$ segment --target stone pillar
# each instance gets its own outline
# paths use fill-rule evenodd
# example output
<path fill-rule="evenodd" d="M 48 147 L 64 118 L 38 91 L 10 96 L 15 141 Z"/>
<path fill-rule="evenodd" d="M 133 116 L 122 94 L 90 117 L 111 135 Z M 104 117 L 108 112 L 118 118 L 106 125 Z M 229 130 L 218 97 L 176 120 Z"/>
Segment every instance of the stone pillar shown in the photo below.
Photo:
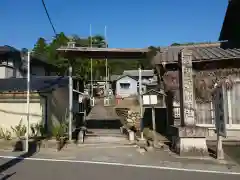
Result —
<path fill-rule="evenodd" d="M 172 127 L 172 132 L 173 136 L 172 143 L 173 150 L 176 151 L 179 155 L 188 156 L 208 156 L 208 151 L 206 143 L 206 137 L 208 132 L 208 128 L 198 127 L 197 128 L 195 120 L 194 97 L 193 85 L 192 64 L 192 52 L 188 50 L 184 49 L 180 53 L 178 62 L 180 67 L 179 70 L 180 97 L 181 125 Z"/>
<path fill-rule="evenodd" d="M 184 108 L 182 108 L 180 109 L 181 113 L 181 126 L 194 126 L 195 124 L 194 105 L 194 99 L 193 84 L 192 65 L 192 52 L 184 49 L 180 52 L 178 62 L 180 67 L 179 74 L 180 94 L 180 106 Z"/>

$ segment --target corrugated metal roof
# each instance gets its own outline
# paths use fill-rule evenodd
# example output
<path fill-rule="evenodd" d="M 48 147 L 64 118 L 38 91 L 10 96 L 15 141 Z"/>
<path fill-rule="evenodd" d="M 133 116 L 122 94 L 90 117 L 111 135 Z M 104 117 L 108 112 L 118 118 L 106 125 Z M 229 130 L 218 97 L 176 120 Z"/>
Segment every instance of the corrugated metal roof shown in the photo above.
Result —
<path fill-rule="evenodd" d="M 139 71 L 137 70 L 125 70 L 123 73 L 123 75 L 127 75 L 135 77 L 138 77 L 139 75 Z M 154 76 L 154 71 L 152 70 L 142 70 L 141 74 L 142 72 L 142 76 Z"/>
<path fill-rule="evenodd" d="M 181 46 L 174 46 L 166 48 L 161 49 L 161 52 L 158 52 L 156 56 L 155 56 L 153 60 L 153 64 L 159 64 L 163 62 L 170 63 L 177 62 L 178 60 L 178 56 L 180 52 L 183 48 L 188 49 L 192 51 L 192 60 L 195 61 L 214 60 L 229 59 L 240 58 L 240 49 L 226 49 L 220 48 L 220 45 L 217 45 L 213 46 L 205 46 L 207 47 L 201 46 L 202 47 L 192 46 L 187 47 Z"/>
<path fill-rule="evenodd" d="M 68 77 L 47 76 L 46 76 L 41 76 L 43 77 L 31 77 L 31 81 L 30 88 L 31 91 L 44 92 L 53 90 L 57 88 L 63 87 L 67 87 L 68 85 L 69 80 Z M 6 79 L 0 79 L 0 92 L 18 91 L 21 92 L 23 91 L 27 91 L 27 82 L 26 78 L 8 78 Z"/>

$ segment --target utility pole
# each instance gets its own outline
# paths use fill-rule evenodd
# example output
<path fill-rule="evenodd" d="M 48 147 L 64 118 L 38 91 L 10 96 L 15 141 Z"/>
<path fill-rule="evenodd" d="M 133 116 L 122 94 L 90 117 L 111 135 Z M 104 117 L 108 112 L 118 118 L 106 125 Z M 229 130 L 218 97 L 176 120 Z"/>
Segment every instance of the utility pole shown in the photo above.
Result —
<path fill-rule="evenodd" d="M 140 66 L 138 70 L 139 72 L 139 81 L 138 79 L 139 85 L 139 97 L 140 111 L 140 119 L 141 123 L 140 121 L 141 127 L 141 140 L 143 140 L 143 110 L 142 95 L 142 70 Z"/>
<path fill-rule="evenodd" d="M 69 143 L 72 139 L 72 118 L 73 120 L 72 116 L 73 117 L 72 111 L 73 107 L 72 109 L 73 103 L 73 86 L 72 71 L 72 65 L 70 60 L 69 69 Z"/>
<path fill-rule="evenodd" d="M 30 65 L 31 53 L 32 52 L 28 51 L 27 60 L 27 122 L 26 135 L 25 133 L 26 137 L 25 150 L 27 153 L 29 149 L 29 137 L 30 125 L 29 118 L 30 102 Z"/>

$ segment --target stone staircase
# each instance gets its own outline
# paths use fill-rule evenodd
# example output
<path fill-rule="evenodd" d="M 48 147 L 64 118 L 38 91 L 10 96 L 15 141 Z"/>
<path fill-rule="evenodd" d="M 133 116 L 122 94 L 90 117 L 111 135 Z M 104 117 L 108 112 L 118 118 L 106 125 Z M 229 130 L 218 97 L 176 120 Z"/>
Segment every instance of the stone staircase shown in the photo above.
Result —
<path fill-rule="evenodd" d="M 122 145 L 129 144 L 129 142 L 127 138 L 127 136 L 125 136 L 122 134 L 121 134 L 119 129 L 89 129 L 85 137 L 85 141 L 84 144 L 103 144 Z"/>
<path fill-rule="evenodd" d="M 96 102 L 95 106 L 94 106 L 89 114 L 86 119 L 86 126 L 88 131 L 87 132 L 84 140 L 84 144 L 119 144 L 123 145 L 124 144 L 128 144 L 129 140 L 128 142 L 127 136 L 123 135 L 120 131 L 120 126 L 121 128 L 122 124 L 119 117 L 116 113 L 114 107 L 108 106 L 109 107 L 104 106 L 103 100 L 101 99 L 97 99 Z"/>

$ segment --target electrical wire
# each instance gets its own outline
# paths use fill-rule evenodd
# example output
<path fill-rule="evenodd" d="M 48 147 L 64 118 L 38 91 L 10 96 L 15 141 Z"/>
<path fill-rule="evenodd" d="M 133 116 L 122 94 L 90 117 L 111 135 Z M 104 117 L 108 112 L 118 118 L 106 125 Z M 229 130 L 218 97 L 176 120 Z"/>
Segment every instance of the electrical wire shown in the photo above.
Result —
<path fill-rule="evenodd" d="M 56 37 L 57 35 L 57 33 L 52 21 L 47 9 L 46 5 L 44 1 L 45 0 L 42 0 L 42 4 L 45 10 L 47 16 L 50 24 L 52 28 L 55 35 Z"/>

